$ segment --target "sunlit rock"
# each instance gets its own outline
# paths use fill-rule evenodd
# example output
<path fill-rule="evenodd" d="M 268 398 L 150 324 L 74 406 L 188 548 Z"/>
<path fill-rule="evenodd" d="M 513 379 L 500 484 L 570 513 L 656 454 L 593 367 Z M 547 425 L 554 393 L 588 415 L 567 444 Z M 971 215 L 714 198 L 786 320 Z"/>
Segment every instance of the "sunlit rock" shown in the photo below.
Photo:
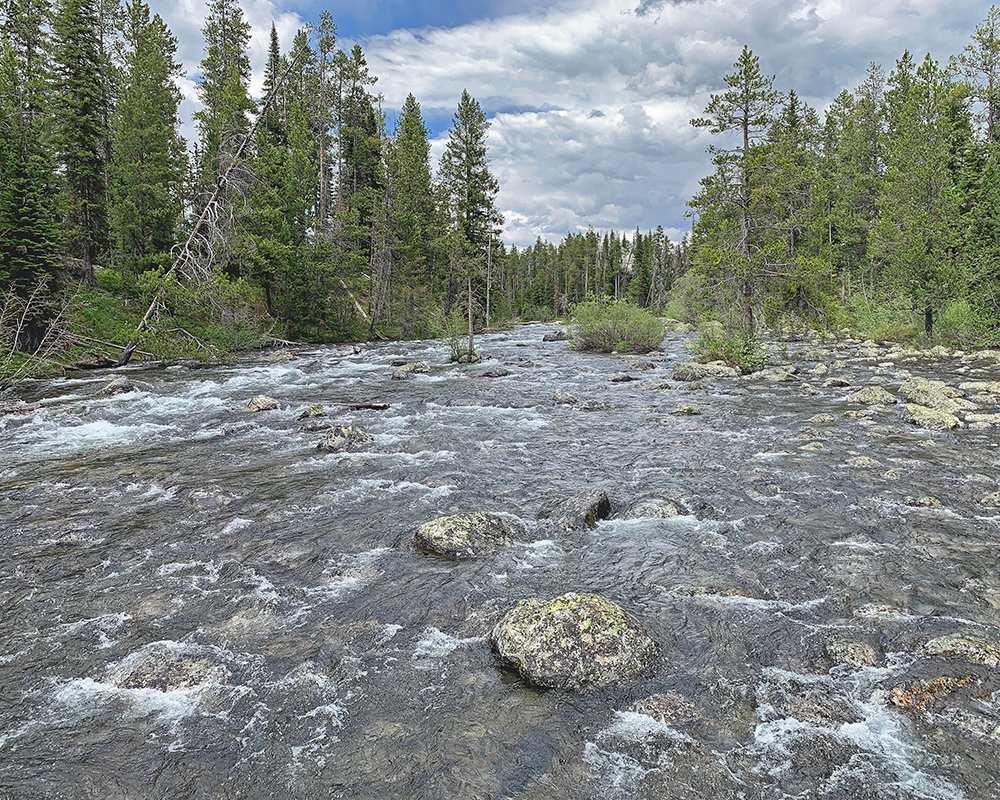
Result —
<path fill-rule="evenodd" d="M 949 430 L 956 427 L 962 427 L 963 423 L 951 412 L 942 408 L 932 408 L 911 403 L 907 403 L 903 415 L 904 421 L 926 429 L 942 431 Z"/>
<path fill-rule="evenodd" d="M 111 396 L 136 391 L 136 387 L 127 377 L 116 377 L 109 381 L 101 390 L 101 394 Z"/>
<path fill-rule="evenodd" d="M 563 689 L 601 688 L 623 683 L 639 676 L 656 657 L 657 647 L 637 619 L 606 598 L 595 595 L 568 593 L 553 600 L 531 599 L 522 601 L 495 626 L 489 637 L 492 649 L 502 661 L 516 669 L 525 680 L 538 686 Z"/>
<path fill-rule="evenodd" d="M 714 362 L 706 364 L 691 361 L 678 364 L 673 368 L 671 375 L 673 380 L 687 382 L 700 380 L 707 377 L 735 377 L 740 375 L 739 370 L 720 362 Z"/>
<path fill-rule="evenodd" d="M 337 453 L 342 452 L 353 452 L 365 449 L 375 439 L 370 434 L 358 428 L 351 426 L 336 426 L 326 432 L 317 447 L 320 451 Z"/>
<path fill-rule="evenodd" d="M 994 641 L 990 640 L 979 634 L 954 633 L 932 639 L 924 645 L 923 650 L 926 654 L 972 662 L 994 667 L 1000 666 L 1000 646 Z"/>
<path fill-rule="evenodd" d="M 425 551 L 455 559 L 481 557 L 495 555 L 502 547 L 514 542 L 515 532 L 501 517 L 478 512 L 472 512 L 439 518 L 420 525 L 413 539 L 414 545 Z"/>
<path fill-rule="evenodd" d="M 249 412 L 260 412 L 280 409 L 280 403 L 276 399 L 263 395 L 258 395 L 251 398 L 245 410 Z"/>

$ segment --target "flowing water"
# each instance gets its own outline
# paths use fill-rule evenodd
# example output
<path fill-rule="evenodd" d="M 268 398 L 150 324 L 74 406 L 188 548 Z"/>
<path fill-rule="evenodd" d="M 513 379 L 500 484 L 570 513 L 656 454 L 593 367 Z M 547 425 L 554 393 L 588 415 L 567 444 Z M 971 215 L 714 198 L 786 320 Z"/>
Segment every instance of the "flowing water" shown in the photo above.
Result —
<path fill-rule="evenodd" d="M 804 395 L 798 384 L 720 378 L 701 391 L 672 381 L 665 391 L 608 379 L 625 368 L 641 379 L 667 379 L 687 337 L 671 333 L 647 372 L 615 356 L 575 354 L 564 342 L 544 344 L 538 324 L 480 338 L 484 366 L 448 366 L 446 345 L 434 341 L 298 351 L 288 359 L 215 366 L 129 367 L 137 392 L 101 396 L 107 377 L 91 375 L 32 383 L 22 395 L 44 405 L 29 415 L 0 417 L 0 798 L 53 798 L 521 798 L 1000 798 L 1000 682 L 996 668 L 921 655 L 923 643 L 955 631 L 1000 636 L 1000 517 L 980 499 L 998 489 L 998 436 L 989 430 L 936 433 L 905 425 L 896 406 L 869 419 L 847 417 L 846 388 Z M 636 615 L 660 646 L 660 657 L 637 682 L 614 689 L 575 693 L 534 689 L 497 664 L 486 641 L 491 628 L 520 598 L 600 592 Z M 415 527 L 435 517 L 468 509 L 501 513 L 522 527 L 524 540 L 485 560 L 447 561 L 411 548 Z M 605 488 L 619 512 L 587 532 L 559 532 L 539 515 L 583 486 Z M 886 701 L 890 688 L 937 675 L 973 678 L 961 702 L 907 713 Z M 326 404 L 332 422 L 360 426 L 376 438 L 364 452 L 327 455 L 297 416 L 314 402 Z M 859 359 L 851 344 L 836 375 L 897 388 L 902 367 Z M 999 379 L 995 371 L 953 360 L 905 365 L 912 373 L 949 380 Z M 866 642 L 878 653 L 877 666 L 834 665 L 824 648 L 834 635 Z M 638 699 L 664 692 L 685 698 L 687 712 L 671 724 L 625 710 Z M 673 500 L 686 512 L 676 518 L 625 520 L 622 508 L 654 497 Z M 590 413 L 551 401 L 555 388 L 618 407 Z M 392 361 L 427 360 L 431 372 L 392 382 Z M 241 410 L 259 392 L 281 400 L 282 410 L 252 414 Z M 390 403 L 387 411 L 348 410 L 334 403 Z M 500 364 L 512 374 L 491 380 L 475 374 Z M 848 466 L 861 455 L 880 464 Z M 670 413 L 690 405 L 701 415 Z"/>

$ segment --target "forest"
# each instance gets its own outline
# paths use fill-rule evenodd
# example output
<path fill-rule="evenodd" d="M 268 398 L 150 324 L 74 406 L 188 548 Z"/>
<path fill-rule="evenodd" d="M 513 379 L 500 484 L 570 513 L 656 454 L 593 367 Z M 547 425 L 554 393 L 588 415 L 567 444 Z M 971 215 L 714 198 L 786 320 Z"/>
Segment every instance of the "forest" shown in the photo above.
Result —
<path fill-rule="evenodd" d="M 905 341 L 991 342 L 1000 327 L 1000 14 L 993 6 L 965 49 L 945 65 L 904 52 L 888 75 L 873 63 L 860 86 L 842 91 L 822 115 L 792 91 L 779 91 L 748 47 L 694 125 L 718 137 L 709 151 L 713 168 L 691 201 L 692 234 L 672 243 L 662 231 L 570 231 L 558 245 L 539 239 L 531 248 L 506 247 L 487 145 L 489 120 L 468 90 L 458 100 L 441 163 L 431 164 L 430 134 L 417 99 L 409 94 L 391 130 L 362 48 L 342 49 L 331 14 L 282 44 L 273 26 L 262 97 L 251 97 L 250 26 L 237 0 L 210 1 L 198 79 L 197 142 L 182 139 L 175 36 L 143 0 L 2 0 L 0 18 L 0 372 L 7 381 L 66 359 L 112 361 L 133 351 L 155 357 L 215 356 L 276 341 L 321 342 L 438 336 L 461 327 L 491 328 L 520 319 L 561 318 L 587 298 L 618 297 L 686 322 L 720 320 L 742 335 L 806 326 Z"/>

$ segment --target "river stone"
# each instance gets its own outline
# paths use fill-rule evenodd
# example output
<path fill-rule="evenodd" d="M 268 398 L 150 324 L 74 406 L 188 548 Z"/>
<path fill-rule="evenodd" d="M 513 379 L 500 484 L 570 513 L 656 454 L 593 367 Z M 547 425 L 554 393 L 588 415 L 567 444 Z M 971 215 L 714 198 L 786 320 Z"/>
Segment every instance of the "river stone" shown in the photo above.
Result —
<path fill-rule="evenodd" d="M 409 375 L 417 373 L 428 373 L 430 369 L 426 362 L 418 361 L 414 361 L 405 363 L 396 368 L 391 377 L 392 380 L 403 380 L 409 377 Z"/>
<path fill-rule="evenodd" d="M 566 404 L 570 405 L 575 404 L 579 401 L 575 396 L 561 389 L 557 389 L 552 398 L 554 403 L 559 404 Z"/>
<path fill-rule="evenodd" d="M 609 600 L 596 595 L 569 593 L 552 600 L 532 599 L 521 601 L 493 629 L 489 638 L 491 647 L 501 660 L 515 668 L 525 680 L 537 686 L 562 689 L 603 688 L 632 680 L 644 671 L 656 656 L 657 646 L 648 636 L 637 619 Z"/>
<path fill-rule="evenodd" d="M 653 519 L 665 519 L 680 516 L 682 512 L 677 504 L 667 500 L 657 499 L 649 499 L 636 502 L 624 513 L 625 520 L 631 520 L 648 518 Z"/>
<path fill-rule="evenodd" d="M 479 363 L 483 360 L 480 355 L 476 353 L 464 353 L 453 359 L 456 363 L 465 364 Z"/>
<path fill-rule="evenodd" d="M 629 382 L 637 380 L 637 379 L 629 374 L 622 372 L 612 374 L 609 380 L 613 383 L 618 383 Z"/>
<path fill-rule="evenodd" d="M 258 395 L 251 398 L 245 410 L 249 412 L 257 412 L 275 410 L 280 409 L 280 403 L 276 399 L 263 395 Z"/>
<path fill-rule="evenodd" d="M 110 396 L 132 392 L 136 390 L 136 386 L 127 378 L 123 377 L 116 377 L 109 381 L 101 390 L 101 394 Z"/>
<path fill-rule="evenodd" d="M 821 394 L 817 389 L 807 382 L 800 383 L 799 389 L 800 393 L 809 396 L 815 396 Z"/>
<path fill-rule="evenodd" d="M 825 388 L 843 388 L 850 387 L 852 384 L 846 379 L 837 377 L 833 377 L 825 380 L 822 385 Z"/>
<path fill-rule="evenodd" d="M 333 423 L 323 419 L 317 418 L 308 419 L 301 427 L 302 432 L 316 432 L 328 430 L 334 427 Z"/>
<path fill-rule="evenodd" d="M 964 676 L 958 677 L 949 676 L 935 678 L 930 680 L 922 679 L 914 681 L 904 686 L 890 688 L 887 698 L 890 703 L 905 710 L 916 711 L 926 711 L 929 706 L 937 703 L 963 688 L 973 680 L 971 676 Z"/>
<path fill-rule="evenodd" d="M 374 437 L 361 429 L 351 426 L 335 426 L 326 432 L 317 447 L 318 450 L 337 453 L 342 452 L 353 452 L 361 450 L 374 441 Z"/>
<path fill-rule="evenodd" d="M 110 676 L 109 683 L 124 689 L 152 689 L 164 692 L 193 689 L 206 684 L 223 684 L 230 678 L 230 670 L 223 664 L 218 663 L 211 658 L 175 648 L 172 642 L 156 642 L 126 657 Z"/>
<path fill-rule="evenodd" d="M 310 403 L 298 417 L 299 420 L 325 416 L 326 412 L 324 406 L 318 403 Z"/>
<path fill-rule="evenodd" d="M 903 415 L 904 421 L 929 430 L 945 431 L 957 427 L 962 427 L 963 423 L 950 411 L 940 408 L 931 408 L 915 404 L 907 403 Z"/>
<path fill-rule="evenodd" d="M 832 638 L 826 642 L 825 647 L 826 653 L 835 663 L 844 664 L 860 667 L 868 667 L 875 666 L 878 660 L 877 653 L 871 645 L 857 640 L 845 638 Z"/>
<path fill-rule="evenodd" d="M 869 386 L 847 396 L 846 399 L 847 402 L 869 405 L 884 405 L 896 403 L 896 397 L 881 387 L 873 386 Z"/>
<path fill-rule="evenodd" d="M 777 367 L 770 367 L 754 372 L 746 377 L 747 380 L 758 380 L 768 382 L 782 382 L 791 381 L 798 371 L 794 366 L 779 366 Z"/>
<path fill-rule="evenodd" d="M 978 634 L 970 634 L 954 633 L 932 639 L 924 645 L 923 650 L 926 654 L 948 658 L 959 659 L 993 667 L 1000 666 L 1000 645 Z"/>
<path fill-rule="evenodd" d="M 587 412 L 594 412 L 615 410 L 617 407 L 616 403 L 605 401 L 598 401 L 590 400 L 577 405 L 577 409 Z"/>
<path fill-rule="evenodd" d="M 931 508 L 938 509 L 942 508 L 942 503 L 938 498 L 931 496 L 906 496 L 904 500 L 904 504 L 911 507 L 924 508 Z"/>
<path fill-rule="evenodd" d="M 633 369 L 643 371 L 653 370 L 655 366 L 651 361 L 640 358 L 629 358 L 626 363 Z"/>
<path fill-rule="evenodd" d="M 872 469 L 882 467 L 882 464 L 876 460 L 865 456 L 859 456 L 848 459 L 846 463 L 850 467 L 860 469 Z"/>
<path fill-rule="evenodd" d="M 714 362 L 707 364 L 703 364 L 691 361 L 678 364 L 673 368 L 671 375 L 673 380 L 687 382 L 700 380 L 706 377 L 737 377 L 740 371 L 721 362 Z"/>
<path fill-rule="evenodd" d="M 959 389 L 948 386 L 942 382 L 918 377 L 911 377 L 900 386 L 899 394 L 914 404 L 932 408 L 942 408 L 952 412 L 960 407 L 955 404 L 953 398 L 960 397 L 962 393 Z"/>
<path fill-rule="evenodd" d="M 816 365 L 816 366 L 809 370 L 810 374 L 821 377 L 829 373 L 829 369 L 826 364 L 821 363 Z"/>
<path fill-rule="evenodd" d="M 598 520 L 606 518 L 610 513 L 610 502 L 605 490 L 594 488 L 583 490 L 573 497 L 563 501 L 552 510 L 547 516 L 551 519 L 560 527 L 567 530 L 579 530 L 594 526 Z"/>
<path fill-rule="evenodd" d="M 419 548 L 432 553 L 455 559 L 482 557 L 496 554 L 503 547 L 515 541 L 513 533 L 506 523 L 499 517 L 479 512 L 470 512 L 451 516 L 441 517 L 421 525 L 413 538 L 413 543 Z"/>
<path fill-rule="evenodd" d="M 17 415 L 29 413 L 40 409 L 43 407 L 41 403 L 27 403 L 23 401 L 0 401 L 0 416 L 9 415 Z"/>
<path fill-rule="evenodd" d="M 1000 508 L 1000 491 L 988 494 L 979 501 L 982 506 L 993 508 Z"/>
<path fill-rule="evenodd" d="M 642 380 L 638 385 L 640 388 L 648 390 L 656 390 L 660 391 L 670 389 L 671 385 L 668 380 L 656 379 Z"/>
<path fill-rule="evenodd" d="M 808 422 L 812 424 L 831 424 L 835 422 L 835 419 L 831 414 L 821 413 L 810 418 Z"/>
<path fill-rule="evenodd" d="M 472 377 L 483 378 L 497 378 L 509 376 L 513 372 L 503 367 L 495 367 L 476 374 Z"/>
<path fill-rule="evenodd" d="M 561 329 L 555 332 L 544 334 L 542 341 L 545 342 L 549 342 L 566 341 L 568 337 L 565 329 Z"/>

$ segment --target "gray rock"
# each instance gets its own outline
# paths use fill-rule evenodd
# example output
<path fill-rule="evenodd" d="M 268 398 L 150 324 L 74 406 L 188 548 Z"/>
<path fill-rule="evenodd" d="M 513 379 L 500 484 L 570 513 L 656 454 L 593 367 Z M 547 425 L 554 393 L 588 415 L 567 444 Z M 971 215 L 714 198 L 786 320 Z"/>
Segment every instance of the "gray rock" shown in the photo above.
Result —
<path fill-rule="evenodd" d="M 595 525 L 598 520 L 607 518 L 611 511 L 609 498 L 604 490 L 595 488 L 582 490 L 574 496 L 562 502 L 553 509 L 547 516 L 560 527 L 567 530 L 581 530 Z"/>
<path fill-rule="evenodd" d="M 136 387 L 128 378 L 122 377 L 116 377 L 109 381 L 101 390 L 102 395 L 112 396 L 136 391 Z"/>
<path fill-rule="evenodd" d="M 962 408 L 964 404 L 956 403 L 955 398 L 961 397 L 962 393 L 959 389 L 948 386 L 942 382 L 918 377 L 911 377 L 900 386 L 899 394 L 914 404 L 931 408 L 939 408 L 953 412 Z"/>
<path fill-rule="evenodd" d="M 707 377 L 735 377 L 740 374 L 738 370 L 721 362 L 715 362 L 707 364 L 703 364 L 696 362 L 682 362 L 674 367 L 671 374 L 672 380 L 687 382 L 700 380 Z"/>
<path fill-rule="evenodd" d="M 458 363 L 463 364 L 480 363 L 482 359 L 480 355 L 476 353 L 463 353 L 463 354 L 454 359 L 452 359 Z"/>
<path fill-rule="evenodd" d="M 500 367 L 495 367 L 476 374 L 472 377 L 483 378 L 497 378 L 509 376 L 513 373 L 506 368 Z"/>
<path fill-rule="evenodd" d="M 575 396 L 561 389 L 557 389 L 552 398 L 554 403 L 559 404 L 566 404 L 570 405 L 575 404 L 579 401 Z"/>
<path fill-rule="evenodd" d="M 326 452 L 338 453 L 343 452 L 354 452 L 362 450 L 374 440 L 372 436 L 361 429 L 351 426 L 335 426 L 325 433 L 321 442 L 317 445 L 317 449 Z"/>
<path fill-rule="evenodd" d="M 151 689 L 163 692 L 191 689 L 210 684 L 225 684 L 232 674 L 225 664 L 217 662 L 208 648 L 177 646 L 170 642 L 155 642 L 128 656 L 110 673 L 109 682 L 115 686 L 127 689 Z"/>
<path fill-rule="evenodd" d="M 568 338 L 567 333 L 565 329 L 560 329 L 560 330 L 552 333 L 544 334 L 542 341 L 545 342 L 551 342 L 566 341 Z"/>
<path fill-rule="evenodd" d="M 522 601 L 495 626 L 489 638 L 492 649 L 502 661 L 516 669 L 525 680 L 537 686 L 565 689 L 602 688 L 626 682 L 638 677 L 657 655 L 657 645 L 648 636 L 637 619 L 606 598 L 595 595 L 568 593 L 553 600 L 531 599 Z"/>
<path fill-rule="evenodd" d="M 315 432 L 328 430 L 334 427 L 332 422 L 319 418 L 308 419 L 301 427 L 301 430 L 305 432 Z"/>
<path fill-rule="evenodd" d="M 931 430 L 944 431 L 957 427 L 962 427 L 963 423 L 951 412 L 943 408 L 932 408 L 910 403 L 906 404 L 903 416 L 903 420 L 919 427 Z"/>
<path fill-rule="evenodd" d="M 683 513 L 679 505 L 669 500 L 657 499 L 648 499 L 639 501 L 630 506 L 623 516 L 627 520 L 631 520 L 648 518 L 653 519 L 665 519 L 679 516 Z"/>
<path fill-rule="evenodd" d="M 455 559 L 481 557 L 495 555 L 502 547 L 514 542 L 514 532 L 501 517 L 477 512 L 472 512 L 438 518 L 420 526 L 413 539 L 414 545 L 425 551 Z"/>
<path fill-rule="evenodd" d="M 391 377 L 392 380 L 403 380 L 408 378 L 411 374 L 422 373 L 428 373 L 430 369 L 426 362 L 418 361 L 408 362 L 396 368 Z"/>
<path fill-rule="evenodd" d="M 648 360 L 640 358 L 630 358 L 626 362 L 631 369 L 643 371 L 653 370 L 656 366 Z"/>
<path fill-rule="evenodd" d="M 869 386 L 846 396 L 846 402 L 868 405 L 891 405 L 897 402 L 896 397 L 883 388 L 875 386 Z"/>
<path fill-rule="evenodd" d="M 1000 666 L 1000 647 L 997 642 L 990 640 L 979 634 L 954 633 L 932 639 L 924 645 L 923 650 L 926 654 L 931 655 L 962 660 L 994 667 Z"/>
<path fill-rule="evenodd" d="M 876 666 L 878 660 L 877 653 L 871 645 L 857 640 L 846 638 L 834 638 L 827 641 L 825 645 L 826 654 L 836 663 L 864 667 Z"/>
<path fill-rule="evenodd" d="M 816 414 L 807 421 L 812 424 L 831 424 L 835 422 L 835 418 L 832 415 L 824 413 Z"/>
<path fill-rule="evenodd" d="M 638 379 L 626 373 L 621 372 L 612 374 L 609 380 L 613 383 L 617 383 L 630 382 Z"/>
<path fill-rule="evenodd" d="M 852 385 L 847 379 L 836 377 L 832 377 L 825 380 L 822 385 L 825 388 L 842 388 L 849 387 Z"/>
<path fill-rule="evenodd" d="M 670 389 L 671 385 L 669 381 L 660 379 L 650 379 L 641 381 L 638 385 L 640 388 L 648 390 L 655 390 L 660 391 Z"/>
<path fill-rule="evenodd" d="M 324 406 L 318 403 L 313 403 L 308 405 L 298 417 L 299 420 L 325 416 L 326 412 Z"/>
<path fill-rule="evenodd" d="M 43 408 L 42 403 L 27 403 L 23 401 L 0 401 L 0 416 L 9 415 L 17 415 L 30 413 Z"/>
<path fill-rule="evenodd" d="M 628 707 L 628 711 L 648 716 L 658 722 L 677 728 L 683 728 L 706 722 L 704 715 L 699 711 L 695 705 L 682 696 L 673 691 L 649 696 L 635 702 Z"/>
<path fill-rule="evenodd" d="M 276 399 L 262 395 L 258 395 L 251 398 L 245 410 L 249 412 L 257 412 L 275 410 L 280 409 L 280 404 Z"/>
<path fill-rule="evenodd" d="M 618 407 L 615 403 L 604 401 L 586 401 L 577 405 L 578 409 L 583 411 L 590 412 L 607 411 L 614 410 Z"/>

